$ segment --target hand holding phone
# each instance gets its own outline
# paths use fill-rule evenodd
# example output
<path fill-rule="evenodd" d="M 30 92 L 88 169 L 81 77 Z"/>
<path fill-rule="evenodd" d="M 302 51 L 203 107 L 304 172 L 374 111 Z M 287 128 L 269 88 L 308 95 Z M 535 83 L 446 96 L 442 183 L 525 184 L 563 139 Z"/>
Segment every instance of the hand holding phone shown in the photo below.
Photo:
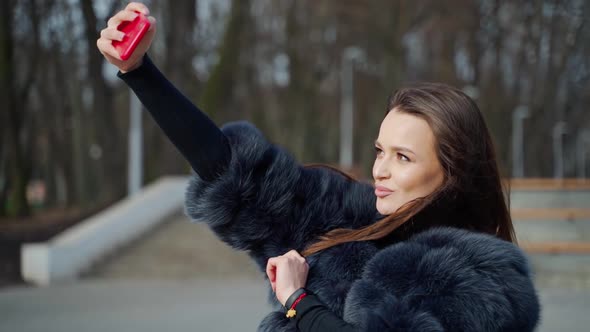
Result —
<path fill-rule="evenodd" d="M 124 21 L 116 28 L 125 34 L 124 38 L 120 41 L 113 40 L 112 44 L 119 54 L 122 60 L 128 60 L 141 40 L 150 27 L 150 22 L 145 15 L 138 12 L 138 16 L 132 21 Z"/>
<path fill-rule="evenodd" d="M 144 4 L 137 2 L 130 2 L 125 9 L 118 12 L 109 19 L 105 28 L 101 30 L 100 37 L 97 41 L 97 48 L 103 55 L 107 61 L 115 66 L 123 73 L 136 69 L 142 64 L 144 55 L 149 48 L 155 36 L 157 26 L 156 19 L 149 15 L 149 10 Z"/>

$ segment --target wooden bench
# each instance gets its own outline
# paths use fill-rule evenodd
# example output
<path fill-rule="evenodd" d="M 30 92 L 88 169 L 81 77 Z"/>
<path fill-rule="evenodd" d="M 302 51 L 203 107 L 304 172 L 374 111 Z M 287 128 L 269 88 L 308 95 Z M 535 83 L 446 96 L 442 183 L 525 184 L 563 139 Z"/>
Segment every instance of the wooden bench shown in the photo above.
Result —
<path fill-rule="evenodd" d="M 519 247 L 529 254 L 590 254 L 590 242 L 559 242 L 555 241 L 540 242 L 529 242 L 523 241 L 519 243 Z"/>

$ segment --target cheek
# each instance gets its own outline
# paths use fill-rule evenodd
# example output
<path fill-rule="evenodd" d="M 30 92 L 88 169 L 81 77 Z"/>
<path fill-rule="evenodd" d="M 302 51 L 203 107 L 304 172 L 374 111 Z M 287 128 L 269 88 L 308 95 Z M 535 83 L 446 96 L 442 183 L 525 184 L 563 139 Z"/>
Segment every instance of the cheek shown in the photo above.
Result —
<path fill-rule="evenodd" d="M 379 159 L 376 158 L 373 165 L 372 172 L 373 179 L 376 180 L 377 178 L 377 171 L 380 163 Z"/>
<path fill-rule="evenodd" d="M 418 167 L 412 166 L 407 166 L 398 169 L 392 176 L 394 177 L 397 186 L 400 191 L 412 191 L 415 187 L 419 186 L 420 182 L 422 182 L 423 177 Z"/>
<path fill-rule="evenodd" d="M 404 204 L 416 198 L 426 196 L 436 189 L 440 182 L 438 176 L 430 170 L 426 170 L 419 166 L 415 165 L 398 165 L 398 168 L 394 165 L 391 169 L 391 179 L 396 189 L 394 194 L 383 199 L 377 199 L 376 207 L 379 212 L 384 215 L 388 215 L 393 213 Z"/>
<path fill-rule="evenodd" d="M 400 191 L 405 194 L 410 195 L 410 199 L 426 195 L 432 192 L 438 185 L 438 177 L 431 172 L 420 167 L 409 167 L 399 168 L 393 176 Z"/>

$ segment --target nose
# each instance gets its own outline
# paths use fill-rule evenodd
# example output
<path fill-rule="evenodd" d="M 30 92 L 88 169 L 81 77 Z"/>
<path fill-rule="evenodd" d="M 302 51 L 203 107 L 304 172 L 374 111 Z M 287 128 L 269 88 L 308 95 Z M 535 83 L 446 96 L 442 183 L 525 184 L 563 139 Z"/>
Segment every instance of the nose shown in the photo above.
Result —
<path fill-rule="evenodd" d="M 375 180 L 381 180 L 388 179 L 391 175 L 390 166 L 389 168 L 389 163 L 386 159 L 382 159 L 380 160 L 376 160 L 373 169 L 373 176 Z"/>

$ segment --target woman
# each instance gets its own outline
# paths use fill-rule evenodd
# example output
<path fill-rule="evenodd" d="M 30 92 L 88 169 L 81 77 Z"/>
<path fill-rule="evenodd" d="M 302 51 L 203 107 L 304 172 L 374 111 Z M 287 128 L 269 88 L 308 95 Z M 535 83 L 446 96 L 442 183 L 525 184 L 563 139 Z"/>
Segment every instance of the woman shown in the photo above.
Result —
<path fill-rule="evenodd" d="M 133 20 L 136 11 L 149 15 L 148 9 L 140 3 L 132 3 L 110 19 L 97 44 L 106 59 L 120 69 L 119 76 L 132 88 L 160 126 L 195 170 L 186 195 L 186 213 L 194 220 L 207 222 L 220 238 L 234 248 L 247 251 L 268 277 L 276 309 L 262 321 L 259 331 L 532 331 L 537 324 L 540 310 L 526 257 L 516 246 L 512 224 L 503 194 L 490 135 L 476 104 L 459 90 L 441 84 L 424 84 L 399 90 L 391 98 L 375 144 L 376 156 L 373 172 L 376 187 L 358 182 L 335 170 L 325 167 L 301 167 L 287 152 L 268 142 L 258 130 L 246 122 L 230 123 L 219 129 L 199 110 L 166 80 L 145 54 L 155 34 L 155 19 L 151 17 L 152 26 L 130 59 L 123 62 L 110 43 L 123 37 L 116 28 L 122 21 Z"/>

